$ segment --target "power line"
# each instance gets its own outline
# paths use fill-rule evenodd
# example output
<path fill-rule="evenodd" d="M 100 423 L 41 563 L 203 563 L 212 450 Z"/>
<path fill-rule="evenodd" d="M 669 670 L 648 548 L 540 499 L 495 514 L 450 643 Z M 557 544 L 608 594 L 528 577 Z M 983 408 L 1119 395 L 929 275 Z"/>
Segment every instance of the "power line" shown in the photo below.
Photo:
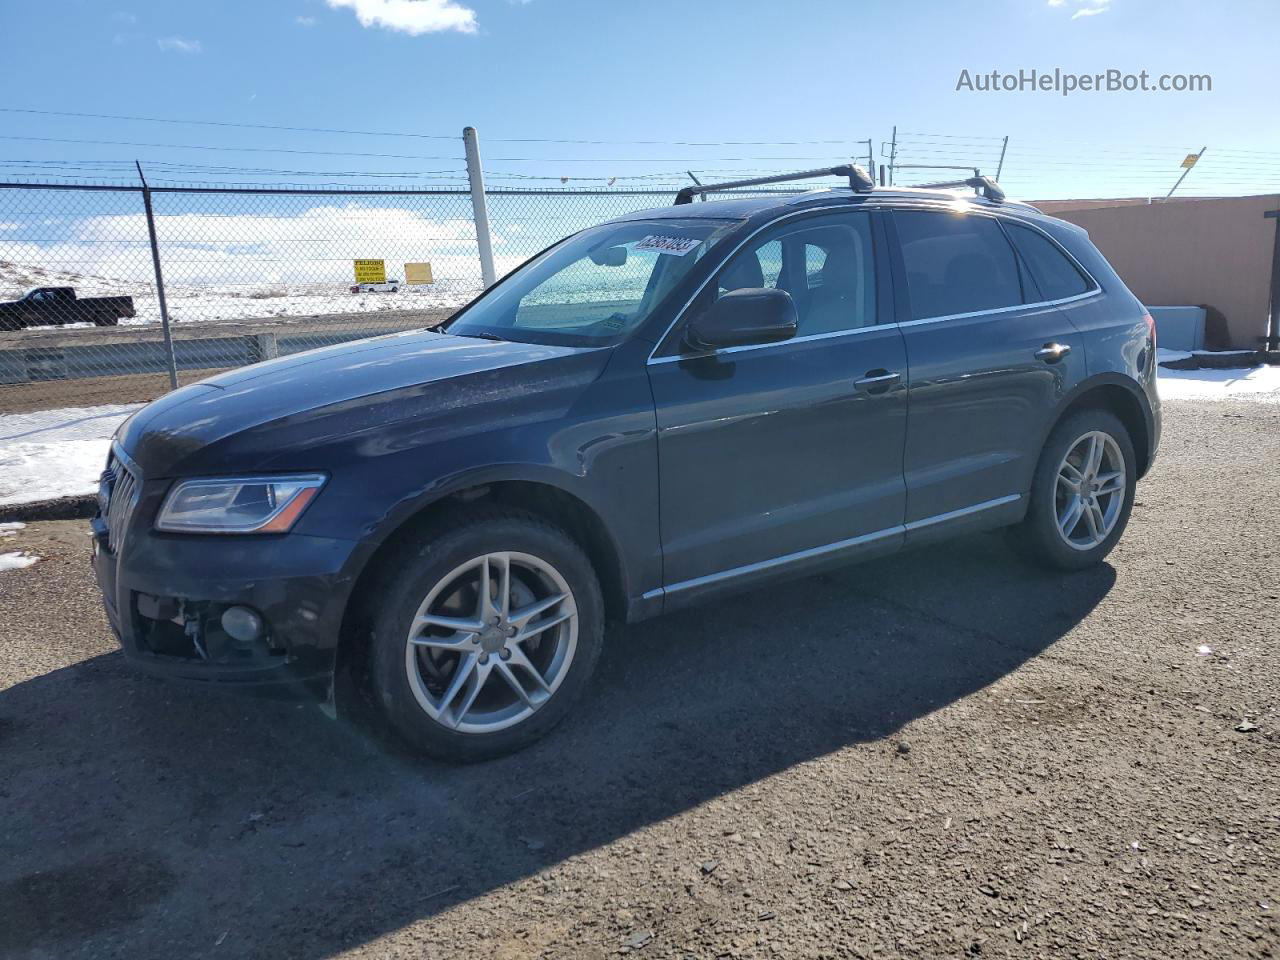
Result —
<path fill-rule="evenodd" d="M 347 151 L 306 150 L 293 148 L 235 147 L 206 145 L 153 143 L 128 141 L 0 135 L 0 139 L 20 141 L 140 147 L 168 149 L 188 149 L 230 152 L 268 152 L 296 154 L 438 161 L 463 159 L 458 157 L 444 156 L 412 155 Z M 668 163 L 678 164 L 690 162 L 688 157 L 667 158 L 594 158 L 494 157 L 497 162 L 565 163 Z M 833 158 L 829 156 L 771 156 L 702 158 L 711 162 L 741 162 L 764 161 L 798 162 L 827 161 Z"/>
<path fill-rule="evenodd" d="M 209 126 L 362 136 L 391 137 L 437 140 L 460 140 L 460 135 L 426 134 L 405 132 L 360 130 L 205 120 L 150 117 L 9 107 L 0 107 L 0 112 L 35 115 Z M 490 142 L 515 143 L 540 143 L 582 145 L 653 145 L 703 147 L 722 146 L 777 146 L 857 144 L 863 141 L 850 140 L 716 141 L 570 139 L 561 138 L 485 138 Z"/>
<path fill-rule="evenodd" d="M 404 159 L 440 161 L 445 160 L 461 161 L 462 157 L 452 157 L 388 154 L 363 152 L 308 150 L 289 148 L 233 147 L 206 145 L 192 145 L 85 139 L 37 137 L 10 135 L 0 135 L 0 139 L 24 141 L 77 144 L 108 145 L 171 149 L 191 149 L 230 152 L 270 152 L 296 154 L 367 157 L 372 158 Z"/>

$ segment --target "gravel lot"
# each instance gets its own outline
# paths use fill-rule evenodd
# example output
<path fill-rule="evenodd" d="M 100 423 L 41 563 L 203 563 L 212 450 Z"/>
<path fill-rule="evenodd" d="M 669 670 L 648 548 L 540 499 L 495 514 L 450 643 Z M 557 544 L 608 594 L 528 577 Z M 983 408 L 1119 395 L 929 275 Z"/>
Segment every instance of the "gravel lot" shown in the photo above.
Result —
<path fill-rule="evenodd" d="M 631 951 L 642 957 L 1270 957 L 1280 953 L 1280 518 L 1280 403 L 1169 403 L 1161 459 L 1140 490 L 1130 530 L 1106 567 L 1064 578 L 1024 568 L 993 535 L 806 580 L 634 628 L 611 638 L 593 694 L 553 737 L 518 756 L 472 768 L 423 763 L 359 726 L 332 722 L 315 707 L 192 691 L 133 676 L 113 650 L 89 575 L 84 522 L 36 523 L 0 544 L 45 558 L 31 568 L 0 573 L 0 955 L 7 957 L 603 957 Z"/>

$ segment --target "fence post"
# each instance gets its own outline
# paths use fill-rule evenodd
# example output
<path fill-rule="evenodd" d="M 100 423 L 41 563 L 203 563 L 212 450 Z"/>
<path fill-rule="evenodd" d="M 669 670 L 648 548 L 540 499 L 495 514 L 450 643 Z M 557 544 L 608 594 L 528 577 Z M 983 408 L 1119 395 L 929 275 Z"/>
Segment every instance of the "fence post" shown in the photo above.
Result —
<path fill-rule="evenodd" d="M 171 332 L 167 306 L 150 190 L 139 162 L 135 161 L 142 187 L 142 193 L 147 224 L 159 307 L 171 389 L 176 389 L 178 385 L 176 358 Z"/>
<path fill-rule="evenodd" d="M 469 126 L 464 128 L 463 135 L 467 168 L 473 211 L 473 218 L 476 231 L 478 250 L 483 284 L 487 288 L 496 281 L 486 197 L 476 129 Z"/>

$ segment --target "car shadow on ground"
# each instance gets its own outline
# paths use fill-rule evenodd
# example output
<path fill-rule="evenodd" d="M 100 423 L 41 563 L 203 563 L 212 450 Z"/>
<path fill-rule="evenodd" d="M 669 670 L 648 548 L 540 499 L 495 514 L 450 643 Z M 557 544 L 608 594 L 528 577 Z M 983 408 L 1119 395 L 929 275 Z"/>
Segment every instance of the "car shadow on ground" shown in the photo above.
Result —
<path fill-rule="evenodd" d="M 374 938 L 800 763 L 853 743 L 888 738 L 904 724 L 981 689 L 1048 648 L 1094 608 L 1115 582 L 1111 566 L 1063 577 L 1025 567 L 995 535 L 980 537 L 776 586 L 614 633 L 592 690 L 574 714 L 546 740 L 515 756 L 473 767 L 452 767 L 419 760 L 352 725 L 330 721 L 315 707 L 191 690 L 135 676 L 115 653 L 55 671 L 0 695 L 0 955 L 204 955 L 323 957 Z"/>

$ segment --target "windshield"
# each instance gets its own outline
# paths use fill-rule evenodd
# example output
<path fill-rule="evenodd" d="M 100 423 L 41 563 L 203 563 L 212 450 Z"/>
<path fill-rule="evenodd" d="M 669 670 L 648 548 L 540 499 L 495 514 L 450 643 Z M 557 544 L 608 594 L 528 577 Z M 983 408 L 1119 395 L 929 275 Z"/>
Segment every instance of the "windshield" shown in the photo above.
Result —
<path fill-rule="evenodd" d="M 637 327 L 658 305 L 695 263 L 727 232 L 741 221 L 687 218 L 605 224 L 582 231 L 529 262 L 465 310 L 445 329 L 454 336 L 486 336 L 526 342 L 592 346 L 616 341 Z"/>

